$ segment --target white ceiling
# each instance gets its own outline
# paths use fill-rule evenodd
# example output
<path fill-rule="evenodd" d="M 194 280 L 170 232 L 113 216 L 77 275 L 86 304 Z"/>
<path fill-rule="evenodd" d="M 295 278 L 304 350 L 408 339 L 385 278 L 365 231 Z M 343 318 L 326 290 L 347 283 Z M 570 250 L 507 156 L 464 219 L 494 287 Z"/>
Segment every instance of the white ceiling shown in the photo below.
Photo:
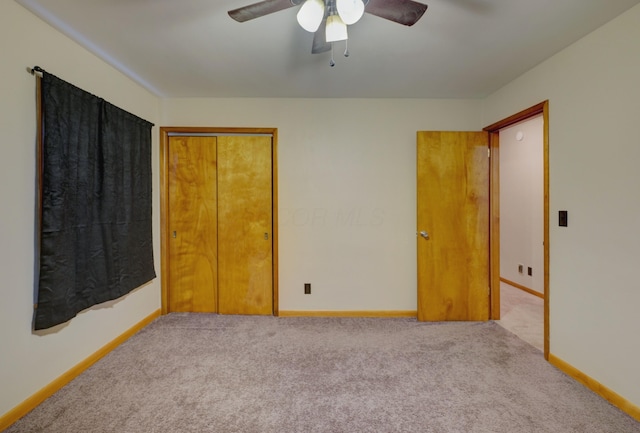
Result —
<path fill-rule="evenodd" d="M 311 54 L 312 34 L 301 29 L 295 20 L 296 7 L 243 23 L 232 20 L 226 11 L 253 3 L 258 0 L 15 0 L 158 95 L 165 97 L 220 97 L 481 98 L 498 89 L 542 61 L 638 3 L 640 0 L 426 0 L 429 10 L 413 27 L 407 27 L 367 14 L 349 29 L 349 58 L 343 57 L 344 43 L 337 43 L 335 53 L 336 67 L 329 67 L 330 53 Z"/>

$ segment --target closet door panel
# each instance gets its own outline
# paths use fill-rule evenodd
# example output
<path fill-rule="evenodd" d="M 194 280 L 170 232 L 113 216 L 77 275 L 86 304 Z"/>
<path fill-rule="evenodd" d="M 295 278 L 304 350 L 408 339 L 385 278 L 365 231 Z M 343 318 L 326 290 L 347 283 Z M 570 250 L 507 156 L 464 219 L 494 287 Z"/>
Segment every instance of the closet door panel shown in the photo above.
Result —
<path fill-rule="evenodd" d="M 217 312 L 217 283 L 218 279 L 217 246 L 217 186 L 216 137 L 198 137 L 174 136 L 169 138 L 169 195 L 169 210 L 168 214 L 169 230 L 169 277 L 168 308 L 170 312 Z"/>
<path fill-rule="evenodd" d="M 269 315 L 273 313 L 272 183 L 272 138 L 267 136 L 228 136 L 218 138 L 217 148 L 218 174 L 218 312 L 222 314 L 242 314 Z"/>

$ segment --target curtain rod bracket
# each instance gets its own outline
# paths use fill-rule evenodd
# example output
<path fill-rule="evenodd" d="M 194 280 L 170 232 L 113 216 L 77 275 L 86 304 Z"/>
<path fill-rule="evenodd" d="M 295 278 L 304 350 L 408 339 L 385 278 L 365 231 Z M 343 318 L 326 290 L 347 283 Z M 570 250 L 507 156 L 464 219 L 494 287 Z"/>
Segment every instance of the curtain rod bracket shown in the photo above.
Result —
<path fill-rule="evenodd" d="M 27 68 L 28 72 L 32 74 L 30 75 L 35 75 L 36 72 L 43 73 L 45 72 L 45 70 L 38 66 L 34 66 L 33 68 Z"/>

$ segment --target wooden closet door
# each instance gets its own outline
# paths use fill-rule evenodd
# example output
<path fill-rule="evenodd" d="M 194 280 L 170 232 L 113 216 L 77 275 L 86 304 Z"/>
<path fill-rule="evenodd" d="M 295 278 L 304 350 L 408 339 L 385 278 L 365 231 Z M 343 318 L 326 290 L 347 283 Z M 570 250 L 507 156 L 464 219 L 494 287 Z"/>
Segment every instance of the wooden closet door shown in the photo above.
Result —
<path fill-rule="evenodd" d="M 168 309 L 172 312 L 217 312 L 217 283 L 218 279 L 217 246 L 217 232 L 216 137 L 201 137 L 171 136 L 169 140 L 169 177 L 168 181 L 169 193 L 169 210 L 168 214 L 169 230 L 169 274 Z"/>
<path fill-rule="evenodd" d="M 272 238 L 272 138 L 268 136 L 228 136 L 218 138 L 217 148 L 218 154 L 218 281 L 219 287 L 218 312 L 222 314 L 242 314 L 269 315 L 273 314 L 273 263 Z"/>

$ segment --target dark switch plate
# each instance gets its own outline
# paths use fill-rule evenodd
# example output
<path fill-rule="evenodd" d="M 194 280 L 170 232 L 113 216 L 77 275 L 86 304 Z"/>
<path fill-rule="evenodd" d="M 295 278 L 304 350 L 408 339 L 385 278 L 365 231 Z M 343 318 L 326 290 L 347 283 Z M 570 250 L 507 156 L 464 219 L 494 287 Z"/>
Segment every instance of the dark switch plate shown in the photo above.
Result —
<path fill-rule="evenodd" d="M 559 211 L 559 226 L 563 227 L 567 227 L 568 225 L 568 211 L 564 210 L 560 210 L 562 211 Z"/>

